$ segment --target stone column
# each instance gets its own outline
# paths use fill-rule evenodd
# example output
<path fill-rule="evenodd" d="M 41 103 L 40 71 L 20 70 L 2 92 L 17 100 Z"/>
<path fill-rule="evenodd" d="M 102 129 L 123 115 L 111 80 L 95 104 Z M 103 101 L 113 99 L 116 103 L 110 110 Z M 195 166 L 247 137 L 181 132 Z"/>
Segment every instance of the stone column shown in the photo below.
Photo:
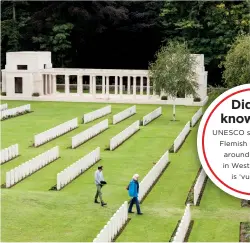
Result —
<path fill-rule="evenodd" d="M 143 76 L 141 76 L 140 79 L 140 95 L 143 95 Z"/>
<path fill-rule="evenodd" d="M 82 88 L 83 90 L 82 79 L 82 75 L 78 75 L 77 78 L 77 92 L 80 96 L 81 95 L 83 91 Z"/>
<path fill-rule="evenodd" d="M 89 94 L 93 94 L 93 77 L 91 74 L 89 77 Z"/>
<path fill-rule="evenodd" d="M 131 86 L 131 78 L 129 75 L 127 78 L 128 81 L 127 86 L 128 91 L 127 89 L 127 94 L 128 94 L 132 93 L 130 92 Z"/>
<path fill-rule="evenodd" d="M 69 75 L 65 75 L 65 94 L 69 94 L 70 93 L 69 82 Z"/>
<path fill-rule="evenodd" d="M 136 76 L 133 76 L 133 97 L 136 98 Z"/>
<path fill-rule="evenodd" d="M 118 81 L 117 83 L 118 79 L 117 81 L 118 77 L 116 75 L 115 77 L 115 95 L 119 94 L 118 93 Z"/>
<path fill-rule="evenodd" d="M 51 92 L 51 83 L 50 76 L 48 73 L 47 77 L 48 87 L 47 93 L 50 94 Z"/>
<path fill-rule="evenodd" d="M 150 80 L 148 76 L 147 79 L 147 95 L 149 99 L 150 91 Z"/>
<path fill-rule="evenodd" d="M 109 96 L 109 76 L 107 76 L 106 79 L 106 92 L 108 98 Z"/>
<path fill-rule="evenodd" d="M 122 98 L 123 92 L 123 77 L 121 76 L 119 77 L 120 81 L 120 94 Z"/>
<path fill-rule="evenodd" d="M 93 82 L 92 85 L 92 92 L 94 99 L 96 96 L 96 76 L 93 76 L 92 81 Z"/>
<path fill-rule="evenodd" d="M 44 95 L 47 95 L 47 74 L 44 74 Z"/>
<path fill-rule="evenodd" d="M 102 95 L 105 95 L 105 76 L 102 76 Z"/>
<path fill-rule="evenodd" d="M 56 75 L 52 75 L 52 83 L 53 89 L 53 93 L 54 95 L 57 91 L 56 77 Z"/>

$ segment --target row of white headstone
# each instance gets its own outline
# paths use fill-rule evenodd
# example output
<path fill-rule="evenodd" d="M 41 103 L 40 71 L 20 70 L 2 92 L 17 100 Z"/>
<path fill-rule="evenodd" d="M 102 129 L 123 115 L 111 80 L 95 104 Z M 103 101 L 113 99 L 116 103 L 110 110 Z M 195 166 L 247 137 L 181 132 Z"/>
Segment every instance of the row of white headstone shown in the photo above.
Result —
<path fill-rule="evenodd" d="M 167 150 L 162 156 L 160 159 L 147 174 L 140 183 L 140 188 L 138 198 L 138 199 L 140 202 L 150 189 L 154 183 L 158 178 L 162 172 L 169 162 L 169 153 Z"/>
<path fill-rule="evenodd" d="M 184 242 L 184 240 L 186 236 L 192 219 L 191 216 L 191 211 L 190 206 L 188 203 L 185 209 L 184 214 L 181 220 L 174 237 L 172 242 Z"/>
<path fill-rule="evenodd" d="M 174 141 L 174 152 L 176 153 L 177 151 L 183 143 L 188 134 L 189 134 L 190 130 L 190 120 L 184 127 L 180 133 Z"/>
<path fill-rule="evenodd" d="M 191 120 L 191 126 L 194 127 L 199 120 L 203 114 L 203 111 L 201 107 L 194 115 Z"/>
<path fill-rule="evenodd" d="M 75 118 L 71 120 L 70 120 L 59 125 L 43 132 L 34 136 L 34 146 L 36 147 L 45 143 L 72 130 L 78 127 L 78 120 L 79 119 Z"/>
<path fill-rule="evenodd" d="M 21 113 L 28 112 L 30 112 L 31 108 L 31 105 L 29 104 L 25 104 L 27 105 L 24 105 L 17 107 L 9 109 L 2 110 L 1 113 L 1 120 L 8 117 L 12 117 L 17 116 Z"/>
<path fill-rule="evenodd" d="M 152 121 L 158 117 L 162 114 L 162 107 L 160 107 L 156 109 L 155 110 L 143 117 L 143 123 L 142 121 L 143 126 L 145 126 Z"/>
<path fill-rule="evenodd" d="M 113 125 L 118 123 L 123 120 L 135 114 L 136 114 L 136 107 L 135 105 L 131 107 L 127 109 L 126 109 L 123 111 L 113 116 Z"/>
<path fill-rule="evenodd" d="M 106 115 L 111 113 L 111 105 L 109 105 L 107 106 L 102 108 L 86 114 L 84 114 L 83 119 L 83 123 L 85 124 L 101 117 L 106 116 Z"/>
<path fill-rule="evenodd" d="M 58 158 L 59 158 L 59 147 L 57 146 L 41 154 L 22 164 L 7 172 L 6 173 L 6 188 L 8 188 L 14 185 L 23 179 L 37 171 Z"/>
<path fill-rule="evenodd" d="M 128 219 L 128 203 L 126 200 L 122 205 L 115 213 L 104 227 L 93 241 L 94 242 L 113 242 L 115 238 L 126 223 Z"/>
<path fill-rule="evenodd" d="M 111 137 L 109 148 L 111 149 L 109 150 L 114 150 L 116 148 L 126 140 L 134 134 L 140 129 L 140 123 L 138 119 L 137 121 L 132 124 L 121 132 L 112 138 Z"/>
<path fill-rule="evenodd" d="M 5 104 L 1 104 L 0 107 L 0 111 L 2 111 L 8 109 L 8 104 L 6 102 Z"/>
<path fill-rule="evenodd" d="M 107 224 L 104 227 L 97 236 L 94 240 L 93 242 L 112 242 L 117 235 L 125 224 L 128 218 L 128 205 L 126 201 L 117 211 Z M 140 202 L 142 198 L 143 198 L 157 179 L 169 162 L 169 153 L 167 150 L 154 166 L 143 179 L 140 184 L 140 188 L 138 198 Z"/>
<path fill-rule="evenodd" d="M 100 160 L 100 147 L 97 148 L 85 156 L 69 166 L 59 173 L 57 175 L 57 190 L 59 190 L 63 188 L 64 187 L 78 176 L 88 169 L 90 167 Z"/>
<path fill-rule="evenodd" d="M 19 148 L 18 144 L 13 144 L 15 145 L 12 145 L 8 147 L 1 150 L 0 154 L 1 160 L 1 164 L 2 164 L 9 161 L 14 158 L 18 156 L 19 154 Z"/>
<path fill-rule="evenodd" d="M 194 186 L 193 192 L 194 198 L 194 205 L 197 205 L 197 202 L 199 197 L 201 193 L 201 191 L 203 187 L 206 177 L 207 176 L 204 170 L 202 169 L 198 177 Z"/>
<path fill-rule="evenodd" d="M 107 129 L 108 129 L 108 119 L 104 120 L 99 123 L 78 134 L 73 137 L 72 136 L 71 147 L 74 148 L 75 148 L 92 138 L 99 134 Z"/>

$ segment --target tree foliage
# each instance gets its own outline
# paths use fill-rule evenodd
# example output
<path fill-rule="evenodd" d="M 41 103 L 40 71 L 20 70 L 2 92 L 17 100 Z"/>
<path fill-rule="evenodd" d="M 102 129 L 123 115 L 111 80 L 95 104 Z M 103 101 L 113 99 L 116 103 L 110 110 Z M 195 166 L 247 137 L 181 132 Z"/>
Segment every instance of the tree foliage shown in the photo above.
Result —
<path fill-rule="evenodd" d="M 227 54 L 225 60 L 222 64 L 223 64 L 225 69 L 223 73 L 223 79 L 227 87 L 233 87 L 239 85 L 250 83 L 250 35 L 244 35 L 246 36 L 241 36 L 237 38 L 235 42 L 230 49 Z"/>
<path fill-rule="evenodd" d="M 153 81 L 153 87 L 157 94 L 161 94 L 162 92 L 171 98 L 175 100 L 178 94 L 183 94 L 187 96 L 191 95 L 196 96 L 196 92 L 198 85 L 196 79 L 196 74 L 194 70 L 196 63 L 195 57 L 191 55 L 186 43 L 180 43 L 175 41 L 171 41 L 166 45 L 162 46 L 160 50 L 157 53 L 155 62 L 151 63 L 149 70 L 151 80 Z M 175 110 L 174 112 L 174 120 L 175 118 Z"/>
<path fill-rule="evenodd" d="M 53 64 L 56 68 L 65 65 L 69 67 L 90 68 L 113 68 L 136 69 L 147 69 L 149 64 L 153 59 L 156 52 L 162 44 L 171 40 L 186 41 L 191 53 L 204 54 L 210 81 L 220 82 L 221 77 L 218 65 L 224 57 L 237 35 L 249 32 L 250 21 L 249 0 L 236 2 L 210 1 L 123 1 L 42 1 L 38 2 L 26 1 L 3 1 L 1 3 L 1 20 L 2 32 L 1 43 L 2 69 L 5 64 L 5 55 L 7 51 L 31 51 L 48 50 L 52 51 Z M 218 77 L 213 74 L 218 72 Z"/>

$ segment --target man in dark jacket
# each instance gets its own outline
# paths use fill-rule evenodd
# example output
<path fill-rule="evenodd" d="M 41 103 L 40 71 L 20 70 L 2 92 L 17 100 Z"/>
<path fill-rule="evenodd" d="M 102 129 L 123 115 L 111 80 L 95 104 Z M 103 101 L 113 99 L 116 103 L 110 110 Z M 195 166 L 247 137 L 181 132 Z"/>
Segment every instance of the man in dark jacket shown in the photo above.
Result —
<path fill-rule="evenodd" d="M 133 213 L 132 210 L 133 205 L 136 204 L 137 213 L 138 215 L 142 215 L 139 204 L 138 196 L 139 192 L 139 184 L 138 180 L 139 176 L 138 174 L 135 174 L 130 182 L 130 183 L 128 187 L 129 196 L 132 197 L 129 207 L 128 211 L 129 213 Z"/>

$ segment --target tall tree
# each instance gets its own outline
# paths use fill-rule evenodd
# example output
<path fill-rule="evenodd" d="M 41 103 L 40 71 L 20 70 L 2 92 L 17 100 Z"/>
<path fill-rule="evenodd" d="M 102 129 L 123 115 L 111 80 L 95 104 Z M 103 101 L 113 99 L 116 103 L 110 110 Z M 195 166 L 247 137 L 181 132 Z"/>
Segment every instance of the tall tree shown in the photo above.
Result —
<path fill-rule="evenodd" d="M 227 2 L 222 1 L 210 2 L 191 1 L 189 2 L 173 2 L 166 1 L 161 13 L 162 26 L 166 42 L 170 39 L 182 41 L 186 41 L 192 53 L 203 54 L 205 55 L 205 64 L 216 68 L 225 57 L 226 52 L 228 51 L 236 36 L 240 34 L 249 32 L 250 20 L 249 1 Z"/>
<path fill-rule="evenodd" d="M 245 35 L 247 36 L 239 36 L 231 47 L 229 51 L 226 56 L 225 61 L 221 63 L 223 65 L 225 69 L 223 73 L 223 79 L 227 87 L 234 87 L 238 85 L 246 84 L 250 82 L 250 51 L 249 53 L 250 47 L 250 35 Z"/>
<path fill-rule="evenodd" d="M 194 56 L 191 56 L 186 44 L 173 41 L 164 46 L 156 53 L 156 58 L 155 62 L 151 63 L 149 70 L 150 72 L 150 77 L 153 82 L 153 87 L 157 94 L 165 93 L 168 96 L 173 99 L 173 120 L 176 121 L 175 110 L 175 100 L 179 92 L 188 96 L 191 95 L 195 96 L 198 85 L 196 81 L 196 75 L 194 71 L 194 67 L 196 63 Z"/>

